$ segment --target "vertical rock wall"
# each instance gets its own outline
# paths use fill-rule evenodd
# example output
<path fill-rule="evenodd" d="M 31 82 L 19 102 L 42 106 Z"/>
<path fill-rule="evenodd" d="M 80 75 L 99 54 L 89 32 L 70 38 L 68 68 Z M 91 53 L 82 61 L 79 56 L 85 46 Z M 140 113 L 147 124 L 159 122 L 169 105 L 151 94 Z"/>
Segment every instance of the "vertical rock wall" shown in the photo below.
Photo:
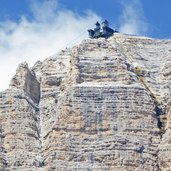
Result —
<path fill-rule="evenodd" d="M 10 85 L 11 88 L 1 93 L 0 98 L 0 114 L 1 136 L 1 141 L 2 147 L 1 154 L 3 157 L 3 170 L 37 170 L 36 167 L 42 164 L 39 160 L 41 157 L 40 151 L 41 149 L 41 141 L 39 140 L 40 136 L 40 129 L 39 120 L 40 120 L 38 103 L 40 94 L 40 88 L 39 83 L 34 75 L 30 71 L 25 63 L 20 65 L 15 76 L 13 78 Z"/>
<path fill-rule="evenodd" d="M 9 89 L 0 94 L 0 170 L 44 170 L 71 171 L 75 170 L 110 171 L 147 171 L 169 170 L 171 165 L 170 140 L 170 80 L 170 48 L 171 42 L 166 40 L 157 40 L 140 37 L 127 36 L 119 34 L 115 34 L 115 36 L 109 39 L 85 40 L 79 46 L 72 49 L 68 49 L 53 57 L 51 57 L 42 62 L 38 61 L 30 70 L 26 63 L 21 64 L 17 70 L 16 74 L 12 79 Z"/>

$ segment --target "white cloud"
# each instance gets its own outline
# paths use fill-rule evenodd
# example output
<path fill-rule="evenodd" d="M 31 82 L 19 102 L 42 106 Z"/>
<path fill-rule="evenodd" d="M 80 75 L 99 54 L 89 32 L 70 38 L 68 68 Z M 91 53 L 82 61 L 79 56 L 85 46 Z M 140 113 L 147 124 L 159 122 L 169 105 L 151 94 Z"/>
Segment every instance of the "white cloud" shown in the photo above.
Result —
<path fill-rule="evenodd" d="M 120 2 L 123 8 L 122 15 L 120 17 L 120 25 L 121 25 L 119 30 L 124 33 L 130 34 L 141 35 L 145 35 L 147 33 L 148 29 L 148 24 L 145 19 L 142 5 L 140 0 L 122 0 L 118 1 Z"/>
<path fill-rule="evenodd" d="M 20 62 L 27 61 L 29 65 L 33 65 L 37 60 L 41 60 L 57 52 L 63 48 L 67 45 L 73 45 L 72 40 L 82 33 L 83 35 L 76 41 L 81 41 L 82 39 L 87 38 L 87 28 L 91 27 L 99 18 L 94 12 L 88 11 L 85 16 L 81 16 L 69 10 L 65 9 L 61 9 L 56 0 L 51 0 L 47 1 L 44 1 L 44 4 L 37 1 L 31 1 L 31 7 L 33 18 L 30 22 L 23 14 L 19 22 L 11 21 L 0 22 L 0 85 L 0 91 L 8 88 L 9 82 L 12 77 L 15 73 L 16 68 Z M 70 42 L 70 44 L 67 43 Z"/>

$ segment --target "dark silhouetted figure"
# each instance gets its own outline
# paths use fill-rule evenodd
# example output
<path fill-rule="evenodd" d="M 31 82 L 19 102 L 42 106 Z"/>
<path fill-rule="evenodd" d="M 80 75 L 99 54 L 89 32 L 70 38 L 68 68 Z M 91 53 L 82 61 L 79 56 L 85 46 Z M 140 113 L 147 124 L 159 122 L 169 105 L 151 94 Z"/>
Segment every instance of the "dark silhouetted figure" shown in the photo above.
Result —
<path fill-rule="evenodd" d="M 111 37 L 114 33 L 115 31 L 111 28 L 109 26 L 109 22 L 106 20 L 102 22 L 102 29 L 99 23 L 98 21 L 95 25 L 96 25 L 96 26 L 94 30 L 90 29 L 88 30 L 89 34 L 89 37 L 93 39 L 93 38 L 97 38 L 95 39 L 102 37 L 107 38 Z"/>

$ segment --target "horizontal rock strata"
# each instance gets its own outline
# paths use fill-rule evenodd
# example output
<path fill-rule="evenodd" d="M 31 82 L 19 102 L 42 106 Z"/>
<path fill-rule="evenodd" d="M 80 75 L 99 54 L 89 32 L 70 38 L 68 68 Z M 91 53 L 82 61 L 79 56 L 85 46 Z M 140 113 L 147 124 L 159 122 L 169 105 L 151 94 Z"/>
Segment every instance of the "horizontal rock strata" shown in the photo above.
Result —
<path fill-rule="evenodd" d="M 171 109 L 171 40 L 158 40 L 142 37 L 123 35 L 119 33 L 108 39 L 85 40 L 78 46 L 71 49 L 67 49 L 54 56 L 48 58 L 42 62 L 38 60 L 32 68 L 29 68 L 26 63 L 20 64 L 15 75 L 12 79 L 9 88 L 5 91 L 0 93 L 0 170 L 35 171 L 40 170 L 55 171 L 72 171 L 76 170 L 89 171 L 160 171 L 167 171 L 171 170 L 171 131 L 170 127 Z"/>

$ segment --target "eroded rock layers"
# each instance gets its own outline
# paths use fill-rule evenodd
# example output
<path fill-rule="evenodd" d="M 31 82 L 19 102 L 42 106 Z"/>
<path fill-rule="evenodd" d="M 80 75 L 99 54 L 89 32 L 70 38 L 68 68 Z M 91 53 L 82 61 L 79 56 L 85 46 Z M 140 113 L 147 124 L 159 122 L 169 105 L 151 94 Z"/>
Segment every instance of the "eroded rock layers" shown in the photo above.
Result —
<path fill-rule="evenodd" d="M 86 40 L 82 42 L 79 46 L 71 49 L 66 49 L 59 54 L 48 58 L 42 62 L 38 61 L 32 68 L 28 68 L 26 63 L 20 64 L 15 75 L 12 79 L 9 88 L 0 94 L 0 170 L 28 170 L 32 171 L 43 170 L 71 171 L 75 170 L 96 171 L 123 171 L 127 170 L 132 171 L 167 171 L 171 170 L 171 104 L 171 41 L 167 40 L 156 40 L 148 38 L 128 36 L 119 34 L 115 34 L 115 36 L 108 39 Z"/>

